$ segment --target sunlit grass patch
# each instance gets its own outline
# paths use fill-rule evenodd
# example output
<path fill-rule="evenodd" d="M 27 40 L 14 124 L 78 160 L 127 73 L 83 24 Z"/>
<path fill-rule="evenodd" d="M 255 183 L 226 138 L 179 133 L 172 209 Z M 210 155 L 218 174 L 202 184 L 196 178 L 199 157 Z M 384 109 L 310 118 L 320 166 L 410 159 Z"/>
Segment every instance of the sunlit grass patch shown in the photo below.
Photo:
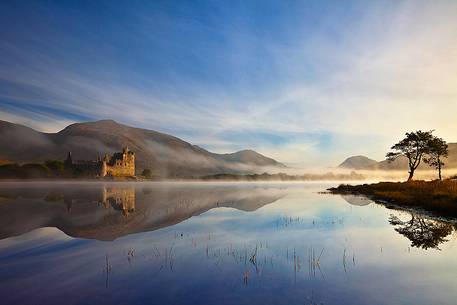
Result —
<path fill-rule="evenodd" d="M 353 185 L 341 185 L 336 188 L 328 189 L 332 192 L 338 194 L 359 194 L 366 195 L 378 200 L 385 201 L 402 206 L 420 207 L 428 211 L 434 212 L 442 216 L 457 217 L 457 180 L 447 179 L 449 180 L 397 182 L 382 182 L 374 184 Z"/>

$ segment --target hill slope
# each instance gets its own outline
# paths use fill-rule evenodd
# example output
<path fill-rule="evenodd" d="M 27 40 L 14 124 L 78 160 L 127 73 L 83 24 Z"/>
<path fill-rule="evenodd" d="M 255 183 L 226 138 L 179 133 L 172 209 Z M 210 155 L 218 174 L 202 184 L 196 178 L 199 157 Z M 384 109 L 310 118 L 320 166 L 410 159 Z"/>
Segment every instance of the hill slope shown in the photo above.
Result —
<path fill-rule="evenodd" d="M 404 157 L 398 157 L 394 162 L 389 162 L 385 160 L 378 162 L 374 160 L 368 158 L 364 156 L 354 156 L 348 158 L 342 163 L 337 167 L 349 169 L 366 170 L 408 170 L 408 160 Z M 448 143 L 448 149 L 449 153 L 448 158 L 444 159 L 445 168 L 457 168 L 457 143 Z M 419 167 L 419 169 L 431 169 L 427 164 L 422 163 Z"/>
<path fill-rule="evenodd" d="M 353 156 L 348 158 L 338 166 L 341 168 L 354 169 L 363 169 L 372 168 L 377 166 L 378 162 L 374 160 L 364 156 Z"/>
<path fill-rule="evenodd" d="M 230 154 L 215 154 L 173 136 L 151 130 L 136 128 L 121 124 L 111 120 L 72 124 L 57 133 L 42 133 L 24 126 L 0 120 L 0 159 L 18 162 L 39 162 L 51 159 L 63 160 L 66 156 L 67 152 L 71 151 L 74 159 L 87 160 L 95 159 L 99 156 L 117 151 L 126 145 L 136 153 L 136 161 L 137 171 L 147 168 L 153 169 L 154 174 L 165 176 L 195 176 L 222 173 L 253 173 L 263 171 L 267 167 L 285 167 L 284 165 L 272 159 L 250 150 L 246 150 Z"/>

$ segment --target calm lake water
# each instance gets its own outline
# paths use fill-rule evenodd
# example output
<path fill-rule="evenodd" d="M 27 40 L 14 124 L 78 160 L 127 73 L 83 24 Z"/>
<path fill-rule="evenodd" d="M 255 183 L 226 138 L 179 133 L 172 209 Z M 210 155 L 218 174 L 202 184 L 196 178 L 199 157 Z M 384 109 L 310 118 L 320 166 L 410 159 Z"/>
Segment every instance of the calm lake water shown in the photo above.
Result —
<path fill-rule="evenodd" d="M 454 224 L 430 219 L 421 215 L 389 209 L 361 197 L 332 195 L 318 193 L 335 184 L 305 183 L 276 184 L 206 183 L 0 183 L 0 304 L 294 304 L 457 304 L 457 244 Z"/>

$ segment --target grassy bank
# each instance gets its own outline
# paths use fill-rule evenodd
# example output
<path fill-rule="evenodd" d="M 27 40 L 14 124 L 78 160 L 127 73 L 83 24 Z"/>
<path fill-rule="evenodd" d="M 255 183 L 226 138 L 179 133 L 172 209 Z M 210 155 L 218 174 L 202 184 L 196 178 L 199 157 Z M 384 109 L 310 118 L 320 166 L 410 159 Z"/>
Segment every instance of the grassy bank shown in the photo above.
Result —
<path fill-rule="evenodd" d="M 422 209 L 444 217 L 457 217 L 457 180 L 445 180 L 443 181 L 421 181 L 399 182 L 383 182 L 372 184 L 354 185 L 341 185 L 335 188 L 330 188 L 329 191 L 335 194 L 346 194 L 365 195 L 374 200 L 386 202 L 405 207 L 421 208 Z"/>

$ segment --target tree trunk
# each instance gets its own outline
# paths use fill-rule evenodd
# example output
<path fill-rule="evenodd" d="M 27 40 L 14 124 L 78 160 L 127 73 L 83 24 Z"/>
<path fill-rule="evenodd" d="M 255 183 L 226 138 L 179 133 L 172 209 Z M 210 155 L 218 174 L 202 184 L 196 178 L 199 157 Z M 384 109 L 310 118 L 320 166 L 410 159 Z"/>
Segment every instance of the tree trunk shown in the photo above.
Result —
<path fill-rule="evenodd" d="M 411 181 L 413 177 L 414 173 L 414 170 L 412 169 L 410 169 L 409 174 L 408 180 L 406 181 Z"/>
<path fill-rule="evenodd" d="M 438 164 L 439 178 L 440 182 L 442 180 L 441 169 L 441 164 Z"/>

